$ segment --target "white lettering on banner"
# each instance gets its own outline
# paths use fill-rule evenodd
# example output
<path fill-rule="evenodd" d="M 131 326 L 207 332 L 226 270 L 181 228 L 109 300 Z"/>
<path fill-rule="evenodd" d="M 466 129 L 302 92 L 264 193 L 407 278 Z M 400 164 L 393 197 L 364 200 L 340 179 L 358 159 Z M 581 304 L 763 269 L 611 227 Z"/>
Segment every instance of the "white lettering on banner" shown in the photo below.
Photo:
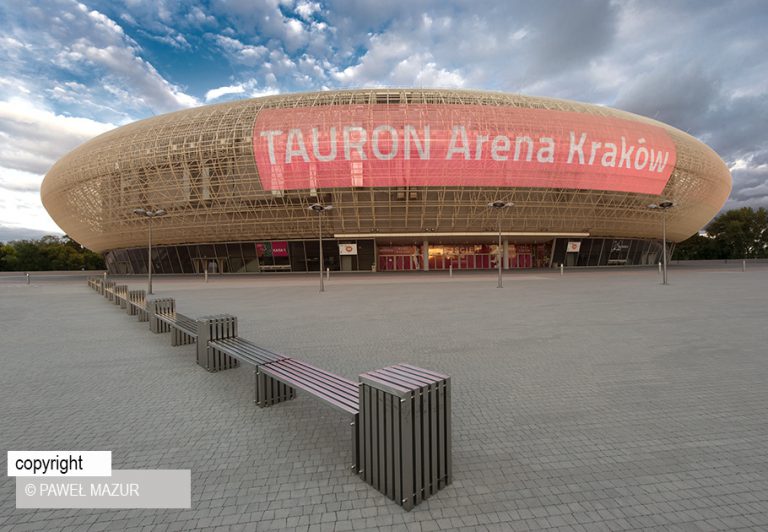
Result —
<path fill-rule="evenodd" d="M 336 139 L 336 127 L 330 127 L 329 135 L 330 143 L 330 151 L 328 155 L 321 155 L 320 153 L 318 135 L 318 128 L 312 128 L 312 138 L 313 154 L 316 159 L 321 162 L 326 162 L 336 160 L 336 149 L 337 144 Z"/>
<path fill-rule="evenodd" d="M 374 128 L 372 136 L 372 146 L 373 152 L 377 159 L 382 160 L 391 160 L 397 155 L 398 145 L 398 138 L 397 131 L 392 126 L 386 125 L 381 125 Z M 379 138 L 383 132 L 385 132 L 389 135 L 391 146 L 389 153 L 382 153 L 379 143 Z"/>
<path fill-rule="evenodd" d="M 574 154 L 578 154 L 579 164 L 584 164 L 584 159 L 583 146 L 585 142 L 587 137 L 586 133 L 583 133 L 580 137 L 578 144 L 575 143 L 575 134 L 572 130 L 570 133 L 569 131 L 570 139 L 569 152 L 567 161 L 569 164 L 573 162 L 573 158 Z"/>
<path fill-rule="evenodd" d="M 450 140 L 450 144 L 446 156 L 446 160 L 451 160 L 454 154 L 463 154 L 465 159 L 470 159 L 469 144 L 465 127 L 463 125 L 455 126 L 452 127 L 452 132 Z M 456 145 L 460 136 L 461 146 Z"/>
<path fill-rule="evenodd" d="M 366 160 L 366 156 L 364 150 L 364 146 L 367 140 L 367 132 L 363 127 L 357 126 L 345 126 L 343 129 L 344 151 L 346 160 L 352 160 L 351 154 L 351 150 L 354 149 L 357 151 L 357 157 L 353 160 Z M 355 139 L 353 139 L 352 133 L 356 133 Z"/>
<path fill-rule="evenodd" d="M 252 139 L 254 156 L 263 190 L 311 190 L 340 187 L 477 186 L 506 187 L 549 187 L 622 191 L 660 195 L 668 181 L 677 159 L 675 142 L 663 127 L 628 119 L 564 111 L 472 105 L 413 104 L 409 105 L 371 104 L 339 109 L 327 107 L 263 109 L 259 112 L 254 122 Z"/>
<path fill-rule="evenodd" d="M 261 137 L 267 137 L 268 148 L 270 163 L 275 166 L 276 162 L 274 146 L 274 137 L 282 134 L 283 132 L 280 130 L 271 130 L 267 131 L 262 131 L 260 134 Z"/>
<path fill-rule="evenodd" d="M 410 125 L 404 125 L 404 154 L 406 160 L 410 159 L 410 151 L 411 141 L 412 141 L 421 160 L 426 160 L 430 159 L 430 126 L 426 125 L 423 129 L 423 140 L 419 138 L 416 128 Z"/>
<path fill-rule="evenodd" d="M 512 136 L 501 134 L 490 136 L 468 131 L 465 125 L 453 125 L 444 160 L 463 159 L 468 161 L 489 159 L 493 161 L 534 162 L 544 165 L 555 164 L 557 147 L 555 138 L 543 136 L 535 139 L 527 135 Z M 371 159 L 386 161 L 395 159 L 402 151 L 404 159 L 409 160 L 415 156 L 421 160 L 430 160 L 432 156 L 429 124 L 420 131 L 410 125 L 404 126 L 401 131 L 389 124 L 381 124 L 373 128 L 370 135 L 365 127 L 353 125 L 342 127 L 343 158 L 348 161 L 365 161 Z M 665 170 L 670 155 L 668 150 L 659 150 L 646 146 L 647 140 L 641 136 L 634 142 L 620 135 L 620 144 L 603 140 L 591 140 L 586 132 L 569 131 L 566 164 L 582 166 L 597 166 L 661 173 Z M 335 162 L 338 157 L 337 127 L 331 127 L 325 132 L 314 126 L 310 132 L 312 150 L 308 150 L 303 131 L 294 127 L 285 132 L 281 130 L 266 130 L 258 133 L 265 143 L 270 164 L 278 166 L 278 158 L 287 164 Z"/>
<path fill-rule="evenodd" d="M 309 156 L 304 143 L 302 131 L 298 128 L 289 130 L 287 143 L 285 160 L 286 164 L 292 163 L 292 156 L 301 156 L 304 162 L 309 162 Z M 295 143 L 296 147 L 293 147 Z"/>

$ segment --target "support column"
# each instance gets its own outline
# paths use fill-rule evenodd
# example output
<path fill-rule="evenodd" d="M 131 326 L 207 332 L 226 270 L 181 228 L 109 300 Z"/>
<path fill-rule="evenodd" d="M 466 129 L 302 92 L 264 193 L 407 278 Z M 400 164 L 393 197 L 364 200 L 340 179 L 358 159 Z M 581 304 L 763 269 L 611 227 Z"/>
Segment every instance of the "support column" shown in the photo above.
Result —
<path fill-rule="evenodd" d="M 424 240 L 422 246 L 423 271 L 429 271 L 429 242 L 426 240 Z"/>
<path fill-rule="evenodd" d="M 503 269 L 508 271 L 509 267 L 509 241 L 508 239 L 504 239 L 502 243 L 503 249 Z"/>

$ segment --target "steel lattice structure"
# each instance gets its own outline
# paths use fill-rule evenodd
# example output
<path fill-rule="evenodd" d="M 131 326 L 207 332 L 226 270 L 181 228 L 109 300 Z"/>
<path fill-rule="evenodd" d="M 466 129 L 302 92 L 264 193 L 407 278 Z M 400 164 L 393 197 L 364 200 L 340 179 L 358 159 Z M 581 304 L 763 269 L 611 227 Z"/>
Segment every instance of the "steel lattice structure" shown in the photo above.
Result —
<path fill-rule="evenodd" d="M 211 243 L 269 239 L 309 239 L 317 236 L 317 219 L 307 207 L 316 201 L 335 205 L 322 224 L 325 235 L 401 233 L 418 235 L 428 231 L 440 234 L 494 231 L 498 218 L 485 205 L 496 200 L 515 202 L 516 208 L 502 214 L 505 231 L 550 234 L 581 232 L 597 237 L 661 238 L 660 215 L 646 207 L 663 197 L 677 204 L 667 215 L 667 236 L 677 242 L 695 233 L 719 211 L 730 193 L 731 177 L 724 163 L 711 148 L 682 131 L 643 117 L 604 107 L 562 100 L 480 91 L 409 89 L 372 89 L 282 95 L 200 107 L 147 119 L 112 130 L 85 143 L 58 161 L 46 175 L 41 192 L 44 206 L 64 231 L 87 247 L 99 252 L 146 245 L 146 223 L 132 212 L 139 208 L 162 208 L 169 214 L 154 222 L 154 239 L 157 244 Z M 350 187 L 283 190 L 264 190 L 254 156 L 254 124 L 260 112 L 271 109 L 345 108 L 383 106 L 487 106 L 508 109 L 536 109 L 573 112 L 586 116 L 617 118 L 663 128 L 675 143 L 677 161 L 661 195 L 617 191 L 538 187 L 419 186 L 415 187 Z"/>

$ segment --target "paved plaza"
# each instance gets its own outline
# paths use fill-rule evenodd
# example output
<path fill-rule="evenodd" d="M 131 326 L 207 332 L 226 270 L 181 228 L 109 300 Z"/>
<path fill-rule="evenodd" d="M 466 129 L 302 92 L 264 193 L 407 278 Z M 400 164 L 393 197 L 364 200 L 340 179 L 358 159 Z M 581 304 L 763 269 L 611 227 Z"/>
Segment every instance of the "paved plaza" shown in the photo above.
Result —
<path fill-rule="evenodd" d="M 445 273 L 333 275 L 321 295 L 316 275 L 289 275 L 212 277 L 206 285 L 201 278 L 156 278 L 155 293 L 176 298 L 178 311 L 194 316 L 229 312 L 239 317 L 240 336 L 352 379 L 364 371 L 404 362 L 452 375 L 454 483 L 408 513 L 352 474 L 349 420 L 300 393 L 298 399 L 262 410 L 253 404 L 253 374 L 247 367 L 209 374 L 194 363 L 194 346 L 171 347 L 168 334 L 156 335 L 88 288 L 83 278 L 35 278 L 26 286 L 20 278 L 0 277 L 0 464 L 5 472 L 7 450 L 112 450 L 114 469 L 191 469 L 193 507 L 188 510 L 16 510 L 14 479 L 3 476 L 0 492 L 0 529 L 141 530 L 240 529 L 353 530 L 703 530 L 768 530 L 768 265 L 751 265 L 742 273 L 740 263 L 712 268 L 671 267 L 669 286 L 661 286 L 656 269 L 508 273 L 500 290 L 493 272 L 449 276 Z M 146 288 L 143 276 L 125 280 L 132 289 Z"/>

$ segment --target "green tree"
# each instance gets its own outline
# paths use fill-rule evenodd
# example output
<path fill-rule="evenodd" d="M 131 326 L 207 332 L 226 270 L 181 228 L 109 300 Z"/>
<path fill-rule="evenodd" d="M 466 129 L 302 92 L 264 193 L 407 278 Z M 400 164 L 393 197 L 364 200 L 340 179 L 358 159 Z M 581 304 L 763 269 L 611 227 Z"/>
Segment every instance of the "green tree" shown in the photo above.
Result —
<path fill-rule="evenodd" d="M 8 244 L 0 244 L 0 271 L 14 271 L 17 260 L 15 249 L 12 245 Z"/>
<path fill-rule="evenodd" d="M 745 258 L 763 258 L 768 256 L 768 211 L 761 207 L 756 210 L 750 207 L 745 207 L 728 211 L 717 216 L 707 227 L 707 233 L 716 239 L 724 252 L 726 258 L 736 259 Z"/>
<path fill-rule="evenodd" d="M 673 259 L 678 260 L 710 260 L 723 258 L 723 250 L 720 242 L 716 239 L 710 236 L 705 236 L 697 234 L 682 242 L 675 246 Z"/>
<path fill-rule="evenodd" d="M 0 269 L 8 271 L 76 270 L 85 269 L 89 270 L 98 269 L 104 269 L 105 265 L 102 257 L 83 247 L 68 237 L 46 236 L 38 240 L 24 240 L 11 242 L 0 247 Z"/>

